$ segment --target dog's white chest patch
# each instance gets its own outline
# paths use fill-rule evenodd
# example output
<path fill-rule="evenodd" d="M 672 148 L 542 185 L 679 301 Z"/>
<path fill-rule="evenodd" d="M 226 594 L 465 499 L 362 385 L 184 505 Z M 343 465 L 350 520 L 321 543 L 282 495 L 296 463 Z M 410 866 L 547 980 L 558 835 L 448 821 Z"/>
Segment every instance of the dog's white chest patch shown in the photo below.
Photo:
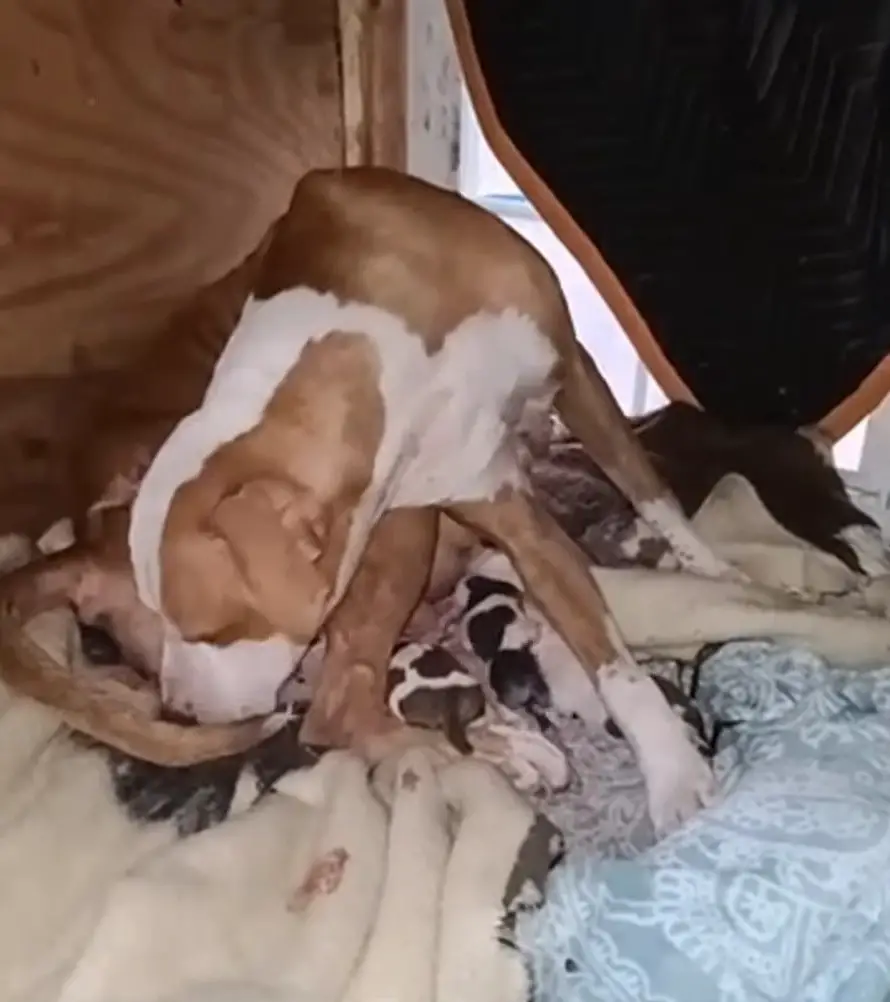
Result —
<path fill-rule="evenodd" d="M 388 507 L 410 506 L 487 498 L 506 482 L 515 482 L 519 471 L 514 433 L 530 416 L 551 405 L 556 386 L 551 376 L 558 358 L 552 344 L 530 318 L 508 310 L 501 314 L 478 314 L 470 317 L 448 335 L 440 351 L 428 357 L 416 338 L 420 352 L 415 364 L 409 366 L 396 344 L 380 345 L 383 367 L 381 387 L 386 404 L 386 426 L 375 468 L 375 482 L 388 483 Z"/>
<path fill-rule="evenodd" d="M 384 433 L 376 456 L 372 483 L 354 513 L 350 535 L 340 567 L 335 596 L 338 600 L 355 570 L 373 525 L 384 511 L 397 507 L 425 506 L 491 498 L 504 485 L 521 483 L 517 431 L 551 405 L 557 387 L 553 375 L 558 356 L 550 341 L 531 319 L 512 310 L 497 314 L 480 313 L 469 317 L 447 336 L 440 350 L 428 355 L 421 337 L 408 332 L 400 320 L 390 315 L 388 337 L 385 328 L 371 332 L 381 356 L 381 389 L 385 410 Z"/>

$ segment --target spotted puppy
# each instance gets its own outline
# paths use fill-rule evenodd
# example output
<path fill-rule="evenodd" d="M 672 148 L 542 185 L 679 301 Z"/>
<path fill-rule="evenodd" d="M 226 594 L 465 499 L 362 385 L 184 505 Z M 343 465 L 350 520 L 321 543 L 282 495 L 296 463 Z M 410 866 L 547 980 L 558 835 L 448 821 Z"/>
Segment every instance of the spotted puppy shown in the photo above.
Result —
<path fill-rule="evenodd" d="M 623 736 L 617 724 L 609 718 L 601 701 L 584 683 L 583 669 L 560 638 L 535 608 L 527 605 L 517 576 L 508 559 L 499 553 L 489 552 L 477 561 L 471 574 L 458 585 L 454 598 L 459 609 L 458 630 L 461 643 L 486 666 L 489 683 L 498 700 L 510 709 L 526 711 L 545 732 L 554 726 L 554 715 L 575 716 L 594 729 L 605 727 L 615 737 Z M 705 721 L 692 700 L 681 687 L 654 674 L 653 680 L 690 730 L 696 742 L 704 752 L 711 747 Z"/>
<path fill-rule="evenodd" d="M 551 694 L 534 649 L 535 644 L 541 639 L 542 626 L 526 613 L 523 591 L 514 581 L 497 573 L 496 558 L 487 556 L 482 559 L 479 572 L 470 574 L 459 583 L 455 593 L 455 600 L 460 611 L 459 638 L 464 647 L 475 655 L 487 668 L 489 685 L 500 702 L 511 709 L 524 709 L 541 723 L 540 712 L 552 706 Z"/>
<path fill-rule="evenodd" d="M 386 693 L 387 705 L 394 715 L 412 725 L 441 730 L 459 752 L 470 755 L 473 750 L 466 734 L 466 727 L 485 713 L 486 702 L 481 685 L 451 653 L 442 647 L 420 642 L 402 642 L 396 646 L 388 671 Z"/>

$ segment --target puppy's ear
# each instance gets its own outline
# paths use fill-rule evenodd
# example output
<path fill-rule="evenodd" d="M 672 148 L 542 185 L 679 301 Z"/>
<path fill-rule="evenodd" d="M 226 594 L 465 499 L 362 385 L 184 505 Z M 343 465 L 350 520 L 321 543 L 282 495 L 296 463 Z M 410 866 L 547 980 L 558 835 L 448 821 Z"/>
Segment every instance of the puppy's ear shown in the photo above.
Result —
<path fill-rule="evenodd" d="M 209 527 L 227 541 L 234 562 L 256 604 L 256 609 L 277 628 L 299 641 L 306 630 L 314 634 L 320 624 L 314 620 L 321 615 L 330 590 L 328 583 L 316 566 L 328 542 L 329 526 L 326 514 L 312 494 L 279 479 L 259 478 L 248 482 L 222 499 L 210 515 Z"/>

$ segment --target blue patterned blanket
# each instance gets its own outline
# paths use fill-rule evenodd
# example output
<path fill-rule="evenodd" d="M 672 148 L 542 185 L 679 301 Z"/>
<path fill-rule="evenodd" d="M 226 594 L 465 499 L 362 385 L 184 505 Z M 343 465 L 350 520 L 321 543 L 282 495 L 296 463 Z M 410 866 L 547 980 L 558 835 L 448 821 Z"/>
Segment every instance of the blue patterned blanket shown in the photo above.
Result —
<path fill-rule="evenodd" d="M 890 998 L 890 667 L 858 672 L 834 670 L 817 657 L 764 644 L 729 645 L 709 662 L 700 686 L 701 702 L 720 720 L 737 722 L 725 731 L 717 761 L 725 793 L 723 802 L 671 837 L 633 858 L 607 859 L 579 850 L 553 876 L 546 908 L 527 917 L 520 931 L 532 959 L 539 1002 L 885 1002 Z"/>

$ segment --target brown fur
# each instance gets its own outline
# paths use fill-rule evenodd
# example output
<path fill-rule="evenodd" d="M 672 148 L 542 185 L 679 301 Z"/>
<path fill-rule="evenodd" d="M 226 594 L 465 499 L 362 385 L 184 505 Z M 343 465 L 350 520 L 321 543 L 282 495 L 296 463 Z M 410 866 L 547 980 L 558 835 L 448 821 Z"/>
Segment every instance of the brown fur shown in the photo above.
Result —
<path fill-rule="evenodd" d="M 300 360 L 288 373 L 257 427 L 212 455 L 196 478 L 180 487 L 171 506 L 161 552 L 163 610 L 186 639 L 231 639 L 260 619 L 298 644 L 311 643 L 343 584 L 343 539 L 336 530 L 348 522 L 367 484 L 381 435 L 380 406 L 373 397 L 378 379 L 371 365 L 351 367 L 349 358 L 325 338 L 314 347 L 327 375 L 321 388 Z M 511 308 L 531 318 L 556 348 L 557 405 L 568 425 L 636 505 L 667 496 L 600 375 L 578 347 L 564 297 L 552 269 L 534 249 L 500 221 L 459 196 L 383 169 L 314 172 L 302 181 L 271 246 L 254 294 L 259 300 L 301 286 L 336 294 L 341 301 L 370 302 L 401 318 L 433 355 L 462 321 L 481 312 L 499 313 Z M 608 629 L 605 605 L 575 548 L 521 491 L 490 502 L 456 505 L 446 510 L 470 530 L 490 537 L 510 553 L 533 594 L 590 672 L 627 656 L 615 646 L 616 631 Z M 280 504 L 265 504 L 263 519 L 244 520 L 242 542 L 220 523 L 219 508 L 233 492 L 272 478 L 285 494 Z M 369 704 L 350 694 L 338 667 L 330 692 L 309 719 L 316 730 L 343 744 L 333 721 L 379 718 L 377 710 L 361 714 L 354 703 Z M 414 581 L 407 582 L 400 562 L 388 598 L 399 628 L 380 646 L 389 651 L 419 599 Z M 220 530 L 213 563 L 196 555 L 196 540 L 208 524 Z M 227 582 L 223 595 L 204 595 L 202 585 L 212 565 L 212 579 Z M 343 409 L 354 396 L 364 420 L 344 421 Z M 309 525 L 299 502 L 308 493 L 318 506 Z M 381 691 L 385 664 L 377 663 L 369 687 Z M 335 430 L 319 444 L 304 431 L 307 427 Z M 276 607 L 279 601 L 291 602 L 297 611 Z M 515 427 L 519 415 L 503 415 Z"/>
<path fill-rule="evenodd" d="M 326 652 L 323 670 L 314 691 L 312 704 L 303 723 L 301 735 L 309 744 L 340 745 L 355 744 L 366 735 L 400 727 L 385 709 L 386 674 L 392 652 L 410 617 L 426 591 L 437 540 L 438 518 L 432 509 L 398 509 L 386 513 L 375 526 L 359 566 L 344 596 L 324 625 Z"/>
<path fill-rule="evenodd" d="M 301 358 L 286 377 L 257 427 L 211 455 L 200 475 L 180 488 L 169 511 L 161 552 L 163 609 L 186 637 L 224 643 L 242 636 L 257 638 L 281 629 L 297 642 L 308 642 L 318 631 L 341 581 L 343 543 L 352 513 L 367 483 L 381 433 L 379 392 L 373 368 L 356 340 L 334 332 Z M 254 287 L 259 299 L 302 285 L 336 293 L 341 299 L 370 302 L 401 316 L 432 353 L 440 349 L 447 334 L 469 315 L 512 308 L 531 317 L 557 350 L 557 407 L 585 448 L 635 505 L 654 499 L 671 501 L 595 367 L 576 343 L 571 320 L 556 277 L 541 256 L 509 227 L 460 197 L 388 170 L 315 171 L 298 184 L 289 212 L 279 224 Z M 144 362 L 138 400 L 149 390 L 150 407 L 128 405 L 123 394 L 95 420 L 108 431 L 95 466 L 83 479 L 78 559 L 81 570 L 96 558 L 96 546 L 120 568 L 126 568 L 126 514 L 144 468 L 184 410 L 195 408 L 209 373 L 183 353 L 188 344 L 171 331 L 168 346 L 184 354 Z M 427 521 L 419 521 L 411 575 L 393 545 L 383 548 L 374 591 L 381 613 L 369 618 L 360 573 L 327 624 L 330 637 L 337 638 L 339 621 L 344 651 L 332 642 L 320 691 L 338 695 L 322 699 L 314 721 L 333 740 L 343 728 L 359 747 L 379 746 L 383 662 L 415 607 L 435 561 Z M 526 584 L 591 675 L 626 658 L 600 596 L 574 546 L 524 492 L 510 491 L 493 501 L 451 506 L 447 513 L 473 532 L 497 542 L 512 556 Z M 103 728 L 99 704 L 78 719 L 83 699 L 54 688 L 45 701 L 67 713 L 69 723 L 135 754 L 145 755 L 152 723 L 135 715 L 123 727 L 117 717 Z M 206 757 L 200 730 L 184 728 L 171 747 L 151 746 L 156 762 Z M 230 752 L 244 746 L 250 728 L 232 727 Z M 11 590 L 19 605 L 29 586 L 21 579 Z M 457 562 L 446 556 L 437 565 L 453 570 Z M 94 505 L 103 492 L 110 509 Z M 43 699 L 36 681 L 30 693 Z"/>
<path fill-rule="evenodd" d="M 77 542 L 73 548 L 28 565 L 0 580 L 4 611 L 0 629 L 0 676 L 9 687 L 54 707 L 70 726 L 135 756 L 172 765 L 184 765 L 252 747 L 265 731 L 253 721 L 234 727 L 195 728 L 153 719 L 146 712 L 146 694 L 127 689 L 112 679 L 90 682 L 79 677 L 75 687 L 69 673 L 40 656 L 20 633 L 20 623 L 42 610 L 73 602 L 84 620 L 102 623 L 111 629 L 129 661 L 155 671 L 160 657 L 159 619 L 137 601 L 127 541 L 130 508 L 142 474 L 162 443 L 183 416 L 200 404 L 215 364 L 239 316 L 265 250 L 265 243 L 240 266 L 200 293 L 192 303 L 172 316 L 158 336 L 132 364 L 94 389 L 73 416 L 79 432 L 71 459 L 71 507 Z"/>

